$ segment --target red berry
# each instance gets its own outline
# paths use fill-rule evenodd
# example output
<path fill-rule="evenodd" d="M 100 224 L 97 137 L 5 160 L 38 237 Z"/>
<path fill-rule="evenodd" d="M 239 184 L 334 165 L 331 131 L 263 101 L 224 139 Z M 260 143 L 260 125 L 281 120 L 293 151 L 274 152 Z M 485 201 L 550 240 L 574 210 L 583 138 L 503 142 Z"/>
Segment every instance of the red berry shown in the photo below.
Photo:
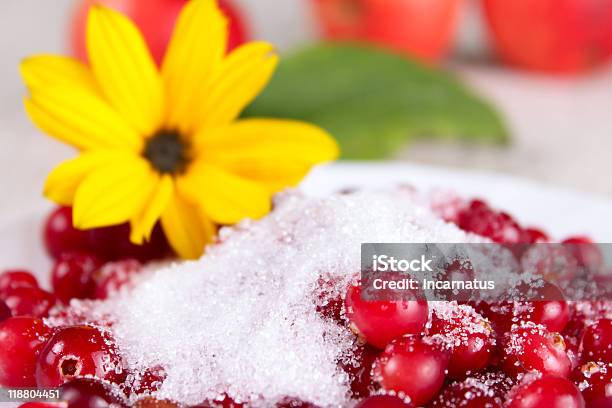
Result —
<path fill-rule="evenodd" d="M 382 349 L 392 340 L 406 334 L 417 334 L 421 333 L 428 319 L 428 305 L 426 300 L 370 301 L 362 299 L 360 284 L 349 286 L 345 301 L 345 308 L 346 314 L 351 324 L 351 329 L 366 340 L 369 344 Z"/>
<path fill-rule="evenodd" d="M 576 259 L 564 245 L 558 244 L 548 244 L 544 245 L 535 245 L 531 246 L 525 251 L 520 260 L 524 273 L 534 276 L 540 276 L 547 281 L 552 282 L 569 281 L 577 274 L 578 266 Z"/>
<path fill-rule="evenodd" d="M 97 282 L 95 292 L 95 299 L 106 299 L 111 296 L 120 291 L 123 287 L 127 287 L 135 276 L 142 272 L 142 264 L 136 260 L 130 259 L 121 261 L 106 263 L 95 275 L 95 281 Z"/>
<path fill-rule="evenodd" d="M 0 322 L 1 322 L 11 317 L 12 317 L 12 313 L 10 309 L 3 300 L 0 300 Z"/>
<path fill-rule="evenodd" d="M 507 393 L 513 385 L 512 380 L 500 372 L 487 372 L 473 377 L 471 376 L 460 382 L 454 382 L 445 387 L 435 400 L 430 405 L 431 408 L 502 408 Z"/>
<path fill-rule="evenodd" d="M 292 398 L 288 397 L 290 398 L 285 398 L 275 405 L 276 408 L 318 408 L 318 406 L 308 402 L 306 402 L 297 398 Z"/>
<path fill-rule="evenodd" d="M 152 397 L 144 397 L 146 398 L 139 399 L 134 405 L 135 408 L 181 408 L 181 405 L 171 401 L 167 400 L 159 400 Z"/>
<path fill-rule="evenodd" d="M 565 327 L 569 320 L 569 307 L 567 302 L 550 300 L 551 301 L 542 301 L 526 302 L 517 316 L 523 321 L 528 321 L 545 326 L 550 332 L 561 332 Z"/>
<path fill-rule="evenodd" d="M 64 253 L 54 266 L 51 272 L 52 285 L 56 296 L 64 303 L 69 303 L 70 299 L 74 298 L 81 299 L 93 298 L 95 291 L 95 282 L 93 278 L 95 272 L 102 266 L 102 262 L 96 257 L 88 253 L 80 252 Z"/>
<path fill-rule="evenodd" d="M 468 306 L 452 306 L 451 302 L 448 307 L 439 307 L 433 311 L 429 335 L 440 335 L 451 349 L 451 353 L 448 368 L 448 377 L 456 379 L 485 368 L 488 363 L 494 348 L 493 333 L 488 321 Z"/>
<path fill-rule="evenodd" d="M 72 210 L 70 207 L 59 207 L 50 213 L 45 223 L 44 230 L 44 241 L 47 251 L 54 259 L 58 259 L 63 253 L 85 250 L 87 249 L 87 243 L 86 232 L 73 227 Z"/>
<path fill-rule="evenodd" d="M 65 383 L 60 388 L 62 399 L 66 403 L 65 408 L 91 408 L 120 407 L 125 405 L 118 391 L 113 388 L 111 384 L 106 383 L 90 378 L 78 378 Z"/>
<path fill-rule="evenodd" d="M 13 288 L 22 287 L 38 287 L 38 283 L 36 278 L 29 272 L 25 270 L 8 270 L 0 274 L 0 298 L 4 298 L 6 296 L 6 292 Z"/>
<path fill-rule="evenodd" d="M 406 336 L 391 342 L 375 363 L 374 370 L 374 378 L 385 390 L 405 393 L 414 405 L 420 406 L 430 401 L 438 392 L 443 384 L 449 359 L 448 353 L 440 344 L 428 339 L 422 339 L 415 336 Z"/>
<path fill-rule="evenodd" d="M 539 229 L 533 228 L 527 228 L 523 230 L 523 242 L 530 244 L 539 243 L 550 242 L 550 237 L 546 233 Z"/>
<path fill-rule="evenodd" d="M 612 319 L 600 319 L 585 329 L 582 336 L 580 348 L 581 356 L 581 360 L 585 362 L 600 360 L 606 362 L 612 362 Z"/>
<path fill-rule="evenodd" d="M 572 374 L 572 379 L 582 393 L 585 400 L 588 404 L 603 407 L 608 406 L 612 406 L 612 363 L 594 362 L 589 362 L 576 368 Z"/>
<path fill-rule="evenodd" d="M 153 230 L 150 241 L 143 243 L 143 245 L 137 245 L 132 243 L 129 238 L 130 234 L 130 227 L 128 223 L 120 225 L 93 229 L 88 231 L 88 241 L 89 245 L 97 256 L 105 260 L 110 261 L 129 259 L 136 259 L 142 262 L 165 258 L 171 253 L 170 247 L 163 233 L 161 226 L 158 223 Z"/>
<path fill-rule="evenodd" d="M 19 406 L 18 408 L 66 408 L 65 404 L 61 402 L 55 403 L 32 402 L 29 402 Z"/>
<path fill-rule="evenodd" d="M 512 217 L 505 213 L 496 211 L 492 209 L 484 202 L 480 200 L 472 200 L 467 207 L 460 211 L 457 217 L 457 224 L 461 229 L 489 238 L 498 243 L 514 244 L 523 242 L 523 232 L 519 225 Z"/>
<path fill-rule="evenodd" d="M 37 287 L 18 287 L 6 291 L 5 302 L 11 310 L 13 316 L 27 316 L 40 318 L 48 316 L 50 310 L 56 303 L 56 299 L 54 295 Z"/>
<path fill-rule="evenodd" d="M 546 375 L 532 381 L 528 381 L 517 386 L 509 394 L 510 400 L 506 408 L 585 408 L 585 403 L 580 391 L 566 378 L 548 375 Z"/>
<path fill-rule="evenodd" d="M 122 383 L 126 375 L 121 358 L 111 338 L 104 332 L 89 326 L 71 326 L 62 329 L 55 333 L 41 352 L 36 366 L 36 379 L 39 387 L 56 387 L 72 379 L 90 375 L 100 379 L 118 383 Z"/>
<path fill-rule="evenodd" d="M 564 247 L 574 256 L 580 266 L 594 269 L 602 266 L 603 262 L 603 255 L 599 246 L 595 244 L 592 240 L 587 237 L 579 236 L 575 236 L 563 240 Z"/>
<path fill-rule="evenodd" d="M 43 324 L 42 320 L 29 317 L 13 317 L 0 323 L 0 386 L 9 387 L 32 387 L 36 386 L 35 375 L 35 368 L 38 355 L 51 335 L 50 329 Z"/>
<path fill-rule="evenodd" d="M 568 377 L 571 369 L 571 363 L 565 350 L 565 344 L 561 335 L 547 330 L 542 326 L 531 324 L 526 324 L 515 328 L 505 336 L 502 352 L 502 366 L 505 372 L 513 378 L 518 378 L 520 374 L 535 371 L 545 374 Z"/>
<path fill-rule="evenodd" d="M 341 325 L 346 324 L 346 318 L 344 314 L 344 301 L 341 296 L 337 291 L 336 287 L 339 286 L 337 280 L 322 275 L 317 281 L 313 295 L 316 306 L 316 312 L 324 318 L 328 320 L 331 320 Z"/>
<path fill-rule="evenodd" d="M 355 408 L 408 408 L 413 407 L 413 405 L 395 396 L 389 395 L 375 395 L 367 398 L 361 401 Z"/>
<path fill-rule="evenodd" d="M 349 378 L 350 387 L 354 397 L 366 397 L 372 394 L 375 390 L 375 385 L 372 379 L 372 373 L 373 365 L 376 359 L 381 354 L 380 350 L 366 344 L 357 346 L 352 351 L 351 355 L 342 359 L 339 364 L 342 369 L 348 374 Z"/>
<path fill-rule="evenodd" d="M 149 395 L 159 390 L 167 376 L 166 371 L 161 367 L 158 366 L 146 369 L 143 373 L 137 373 L 128 377 L 125 384 L 128 388 L 128 392 L 125 394 Z"/>

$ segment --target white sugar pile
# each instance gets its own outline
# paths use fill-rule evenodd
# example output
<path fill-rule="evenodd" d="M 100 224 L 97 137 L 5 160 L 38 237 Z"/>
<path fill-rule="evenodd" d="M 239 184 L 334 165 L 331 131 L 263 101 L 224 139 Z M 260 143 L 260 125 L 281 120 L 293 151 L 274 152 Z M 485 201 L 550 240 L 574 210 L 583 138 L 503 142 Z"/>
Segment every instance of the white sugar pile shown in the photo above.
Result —
<path fill-rule="evenodd" d="M 157 395 L 192 405 L 224 393 L 236 400 L 248 401 L 255 406 L 268 406 L 287 397 L 293 397 L 322 406 L 345 406 L 350 395 L 346 376 L 335 362 L 353 346 L 354 336 L 347 330 L 323 318 L 315 311 L 317 298 L 313 293 L 322 275 L 342 288 L 360 269 L 360 243 L 365 242 L 467 242 L 475 240 L 451 224 L 444 222 L 430 211 L 428 203 L 407 191 L 366 191 L 320 198 L 307 198 L 295 193 L 286 193 L 277 199 L 274 211 L 264 219 L 221 231 L 221 244 L 210 248 L 200 261 L 182 263 L 160 269 L 129 293 L 93 306 L 97 314 L 110 313 L 114 322 L 112 330 L 120 348 L 133 368 L 163 366 L 168 375 Z"/>

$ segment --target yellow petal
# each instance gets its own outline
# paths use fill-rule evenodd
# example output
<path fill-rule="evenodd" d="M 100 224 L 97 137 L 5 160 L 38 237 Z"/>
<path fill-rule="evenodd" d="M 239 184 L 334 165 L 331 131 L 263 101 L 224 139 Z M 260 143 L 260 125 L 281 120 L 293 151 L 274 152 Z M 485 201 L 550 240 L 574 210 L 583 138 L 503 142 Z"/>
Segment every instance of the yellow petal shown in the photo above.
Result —
<path fill-rule="evenodd" d="M 278 58 L 273 52 L 273 45 L 263 42 L 253 42 L 242 46 L 231 53 L 223 62 L 212 83 L 209 94 L 206 98 L 201 111 L 201 121 L 199 129 L 209 128 L 227 124 L 234 120 L 251 101 L 259 94 L 269 81 L 278 63 Z"/>
<path fill-rule="evenodd" d="M 74 195 L 81 182 L 93 171 L 108 162 L 121 160 L 130 158 L 127 153 L 108 151 L 95 151 L 91 152 L 86 152 L 73 159 L 65 161 L 56 167 L 48 176 L 44 188 L 44 195 L 49 199 L 60 205 L 72 205 L 74 201 Z"/>
<path fill-rule="evenodd" d="M 227 24 L 226 19 L 218 7 L 215 0 L 191 0 L 184 8 L 180 15 L 169 47 L 163 63 L 162 74 L 168 99 L 166 117 L 166 127 L 170 129 L 176 129 L 185 134 L 192 134 L 200 119 L 199 108 L 208 93 L 208 89 L 213 75 L 225 54 L 227 41 Z"/>
<path fill-rule="evenodd" d="M 87 66 L 79 61 L 68 57 L 49 55 L 38 55 L 24 59 L 20 65 L 20 72 L 28 88 L 35 90 L 42 87 L 60 85 L 67 85 L 71 87 L 81 87 L 93 93 L 98 93 L 97 85 L 93 76 Z"/>
<path fill-rule="evenodd" d="M 214 222 L 222 224 L 233 224 L 245 218 L 257 219 L 269 212 L 271 203 L 270 194 L 258 184 L 234 175 L 216 167 L 201 162 L 193 164 L 186 175 L 177 180 L 178 189 L 190 200 L 199 204 L 204 213 Z"/>
<path fill-rule="evenodd" d="M 25 100 L 25 108 L 32 121 L 43 131 L 63 142 L 70 144 L 79 149 L 85 150 L 92 149 L 121 149 L 133 151 L 141 151 L 144 142 L 117 114 L 111 107 L 92 93 L 81 88 L 59 85 L 33 90 L 30 98 Z"/>
<path fill-rule="evenodd" d="M 322 129 L 311 124 L 297 121 L 265 119 L 248 119 L 236 122 L 226 127 L 203 132 L 197 136 L 196 140 L 199 150 L 199 159 L 216 165 L 242 177 L 265 185 L 269 191 L 274 192 L 288 186 L 297 184 L 315 164 L 336 159 L 339 154 L 338 145 L 332 137 Z"/>
<path fill-rule="evenodd" d="M 128 123 L 141 135 L 150 135 L 159 129 L 163 118 L 164 104 L 163 85 L 158 71 L 141 34 L 131 21 L 120 13 L 102 6 L 94 6 L 90 9 L 87 27 L 87 48 L 92 69 L 99 85 L 106 98 Z"/>
<path fill-rule="evenodd" d="M 141 214 L 131 220 L 131 241 L 137 244 L 142 244 L 144 240 L 149 240 L 151 235 L 152 230 L 166 208 L 174 191 L 173 182 L 171 175 L 162 175 L 159 181 Z"/>
<path fill-rule="evenodd" d="M 180 257 L 186 259 L 195 259 L 201 256 L 207 243 L 211 242 L 216 233 L 216 226 L 208 219 L 203 217 L 197 207 L 191 204 L 180 196 L 175 190 L 165 210 L 162 215 L 161 221 L 164 232 L 171 246 Z"/>
<path fill-rule="evenodd" d="M 142 211 L 158 181 L 159 175 L 151 169 L 149 163 L 137 156 L 133 156 L 128 160 L 113 160 L 98 168 L 83 180 L 76 192 L 74 202 L 74 223 L 77 228 L 86 229 L 119 224 L 126 222 Z"/>

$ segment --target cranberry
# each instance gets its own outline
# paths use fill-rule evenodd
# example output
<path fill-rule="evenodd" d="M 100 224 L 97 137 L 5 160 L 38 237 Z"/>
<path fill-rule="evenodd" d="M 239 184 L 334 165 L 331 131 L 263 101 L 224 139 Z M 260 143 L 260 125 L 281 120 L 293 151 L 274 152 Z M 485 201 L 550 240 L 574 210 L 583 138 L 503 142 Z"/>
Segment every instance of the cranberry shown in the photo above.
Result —
<path fill-rule="evenodd" d="M 93 327 L 87 326 L 71 326 L 62 329 L 54 334 L 40 354 L 36 369 L 36 379 L 39 387 L 56 387 L 70 380 L 88 375 L 116 383 L 122 383 L 126 376 L 122 360 L 114 344 L 107 334 Z"/>
<path fill-rule="evenodd" d="M 585 329 L 581 340 L 580 349 L 582 361 L 589 361 L 600 360 L 608 362 L 612 362 L 612 319 L 600 319 Z"/>
<path fill-rule="evenodd" d="M 56 299 L 54 295 L 37 287 L 17 287 L 9 290 L 6 293 L 5 302 L 11 310 L 13 316 L 28 316 L 40 318 L 48 316 L 50 310 L 56 303 Z"/>
<path fill-rule="evenodd" d="M 522 256 L 520 262 L 524 273 L 536 276 L 540 276 L 550 282 L 570 281 L 577 274 L 578 268 L 578 264 L 576 260 L 569 250 L 564 245 L 558 244 L 546 244 L 544 245 L 533 245 L 528 248 Z"/>
<path fill-rule="evenodd" d="M 65 408 L 92 408 L 119 407 L 125 404 L 118 392 L 109 384 L 90 378 L 78 378 L 65 383 L 60 388 L 62 399 L 66 403 Z"/>
<path fill-rule="evenodd" d="M 452 350 L 448 367 L 448 377 L 453 378 L 463 378 L 467 374 L 483 369 L 487 366 L 494 347 L 494 341 L 492 337 L 492 330 L 488 322 L 471 307 L 462 305 L 453 307 L 449 302 L 450 307 L 436 309 L 432 315 L 431 329 L 430 327 L 429 334 L 442 336 Z"/>
<path fill-rule="evenodd" d="M 11 317 L 12 317 L 12 313 L 10 309 L 3 300 L 0 300 L 0 322 L 1 322 Z"/>
<path fill-rule="evenodd" d="M 576 368 L 572 374 L 572 379 L 581 391 L 584 398 L 589 405 L 597 405 L 602 407 L 607 406 L 612 406 L 612 363 L 594 362 L 590 362 Z"/>
<path fill-rule="evenodd" d="M 6 292 L 18 287 L 38 287 L 38 283 L 36 278 L 29 272 L 25 270 L 8 270 L 0 274 L 0 298 L 4 298 L 6 296 Z"/>
<path fill-rule="evenodd" d="M 74 228 L 72 218 L 72 209 L 69 207 L 58 207 L 47 218 L 44 228 L 44 241 L 47 251 L 54 259 L 58 259 L 63 253 L 83 250 L 87 250 L 87 235 L 85 231 Z"/>
<path fill-rule="evenodd" d="M 569 306 L 560 290 L 557 286 L 546 282 L 543 287 L 537 288 L 533 288 L 530 292 L 528 298 L 534 300 L 521 303 L 516 312 L 519 321 L 530 321 L 535 323 L 544 325 L 549 331 L 560 332 L 563 330 L 569 321 L 570 315 Z"/>
<path fill-rule="evenodd" d="M 419 406 L 423 405 L 432 399 L 438 392 L 442 386 L 445 378 L 445 371 L 448 365 L 449 357 L 447 352 L 440 344 L 428 339 L 422 339 L 415 336 L 406 336 L 391 342 L 375 363 L 374 368 L 374 378 L 385 390 L 405 393 L 414 405 Z"/>
<path fill-rule="evenodd" d="M 121 225 L 93 229 L 88 231 L 88 241 L 89 245 L 99 257 L 108 261 L 113 261 L 125 259 L 136 259 L 142 262 L 165 258 L 171 253 L 169 245 L 159 224 L 154 227 L 150 241 L 140 245 L 132 244 L 129 238 L 130 232 L 130 228 L 129 224 L 123 224 Z"/>
<path fill-rule="evenodd" d="M 121 261 L 106 263 L 95 275 L 95 281 L 97 282 L 95 292 L 95 299 L 106 299 L 119 291 L 124 287 L 129 286 L 130 283 L 133 277 L 142 271 L 142 265 L 138 260 L 130 259 Z"/>
<path fill-rule="evenodd" d="M 525 228 L 523 231 L 524 242 L 529 244 L 549 242 L 550 238 L 546 233 L 539 229 L 535 228 Z"/>
<path fill-rule="evenodd" d="M 324 319 L 333 321 L 341 325 L 346 325 L 346 318 L 344 314 L 344 301 L 339 293 L 338 294 L 335 288 L 338 284 L 336 279 L 325 276 L 320 276 L 317 281 L 313 295 L 316 306 L 316 312 L 324 318 Z"/>
<path fill-rule="evenodd" d="M 83 252 L 75 252 L 71 253 L 64 253 L 55 264 L 51 272 L 53 289 L 55 294 L 62 302 L 67 303 L 73 298 L 81 299 L 92 298 L 95 291 L 95 283 L 93 279 L 94 273 L 102 266 L 102 262 L 98 258 L 91 254 Z"/>
<path fill-rule="evenodd" d="M 510 400 L 506 408 L 584 408 L 585 404 L 584 400 L 579 390 L 568 379 L 550 375 L 546 375 L 530 382 L 528 381 L 515 387 L 510 394 Z"/>
<path fill-rule="evenodd" d="M 300 399 L 296 398 L 292 398 L 288 397 L 289 398 L 283 398 L 280 402 L 275 405 L 276 408 L 317 408 L 317 406 L 309 402 L 306 402 Z"/>
<path fill-rule="evenodd" d="M 361 401 L 355 408 L 409 408 L 413 406 L 413 405 L 395 396 L 389 395 L 375 395 L 367 398 Z"/>
<path fill-rule="evenodd" d="M 148 395 L 159 390 L 167 376 L 165 371 L 161 366 L 156 366 L 151 368 L 146 369 L 142 374 L 138 373 L 127 380 L 125 385 L 129 388 L 128 395 L 134 393 L 138 395 Z"/>
<path fill-rule="evenodd" d="M 355 397 L 365 397 L 371 395 L 375 389 L 375 385 L 372 379 L 372 370 L 374 362 L 381 352 L 377 349 L 366 344 L 357 346 L 350 355 L 341 360 L 340 367 L 348 374 L 351 391 Z"/>
<path fill-rule="evenodd" d="M 515 220 L 507 214 L 502 212 L 497 212 L 492 209 L 484 202 L 480 200 L 472 200 L 468 206 L 460 211 L 457 217 L 457 225 L 462 229 L 491 239 L 495 242 L 508 244 L 521 243 L 523 240 L 523 231 Z"/>
<path fill-rule="evenodd" d="M 571 369 L 571 363 L 565 350 L 565 344 L 561 335 L 547 330 L 542 326 L 531 324 L 525 324 L 515 328 L 505 336 L 502 352 L 502 365 L 506 373 L 516 379 L 521 374 L 532 371 L 537 371 L 543 374 L 557 375 L 563 377 L 568 377 Z"/>
<path fill-rule="evenodd" d="M 601 267 L 603 263 L 603 255 L 600 248 L 592 240 L 587 237 L 581 236 L 573 236 L 575 237 L 570 237 L 562 241 L 565 247 L 575 258 L 580 266 L 593 269 Z"/>
<path fill-rule="evenodd" d="M 137 401 L 134 406 L 136 408 L 180 408 L 181 406 L 174 402 L 167 400 L 160 400 L 150 397 L 146 397 Z"/>
<path fill-rule="evenodd" d="M 28 402 L 24 404 L 22 404 L 17 408 L 66 408 L 65 404 L 63 403 L 53 403 L 33 402 Z"/>
<path fill-rule="evenodd" d="M 345 301 L 345 308 L 346 314 L 351 324 L 351 329 L 366 340 L 369 344 L 382 349 L 393 339 L 406 334 L 416 334 L 421 333 L 428 319 L 428 305 L 426 300 L 372 301 L 362 300 L 360 284 L 349 286 Z"/>
<path fill-rule="evenodd" d="M 469 377 L 460 382 L 454 382 L 445 387 L 435 400 L 430 404 L 429 408 L 502 408 L 505 400 L 505 396 L 512 385 L 512 381 L 502 373 L 489 372 L 473 377 Z"/>
<path fill-rule="evenodd" d="M 50 329 L 43 324 L 42 320 L 29 317 L 13 317 L 0 323 L 0 385 L 6 387 L 32 387 L 36 386 L 35 375 L 34 377 L 37 357 L 43 347 L 51 334 Z"/>

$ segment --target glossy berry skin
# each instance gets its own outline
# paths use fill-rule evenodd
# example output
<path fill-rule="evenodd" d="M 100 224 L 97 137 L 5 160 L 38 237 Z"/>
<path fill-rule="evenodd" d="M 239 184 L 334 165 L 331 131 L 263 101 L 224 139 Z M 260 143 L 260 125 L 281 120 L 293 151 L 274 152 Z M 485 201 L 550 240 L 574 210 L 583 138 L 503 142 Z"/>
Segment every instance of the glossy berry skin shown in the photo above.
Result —
<path fill-rule="evenodd" d="M 9 387 L 36 387 L 35 372 L 36 363 L 38 355 L 51 335 L 51 330 L 39 319 L 27 317 L 13 317 L 0 323 L 0 386 Z"/>
<path fill-rule="evenodd" d="M 86 18 L 88 11 L 92 4 L 101 4 L 119 11 L 131 18 L 142 33 L 155 61 L 160 65 L 173 32 L 175 23 L 180 12 L 188 0 L 82 0 L 76 10 L 72 21 L 71 34 L 71 47 L 75 56 L 85 62 L 87 61 L 87 55 L 85 41 Z M 229 29 L 228 50 L 233 49 L 246 41 L 248 37 L 247 28 L 240 13 L 230 0 L 219 0 L 219 6 L 229 21 Z"/>
<path fill-rule="evenodd" d="M 487 366 L 494 349 L 493 333 L 489 323 L 472 309 L 464 306 L 455 310 L 448 316 L 441 318 L 435 311 L 432 315 L 431 329 L 427 332 L 432 335 L 439 335 L 446 339 L 451 349 L 448 371 L 449 378 L 460 379 L 471 373 L 481 370 Z"/>
<path fill-rule="evenodd" d="M 95 256 L 89 253 L 83 252 L 74 252 L 61 255 L 51 271 L 52 284 L 55 295 L 65 304 L 69 303 L 70 299 L 84 299 L 93 298 L 95 293 L 96 285 L 93 278 L 96 271 L 102 266 L 102 262 Z"/>
<path fill-rule="evenodd" d="M 5 303 L 11 310 L 13 316 L 27 316 L 39 318 L 47 317 L 51 308 L 56 305 L 56 299 L 53 294 L 37 287 L 17 287 L 7 291 L 4 298 Z"/>
<path fill-rule="evenodd" d="M 503 370 L 512 378 L 517 378 L 521 374 L 533 371 L 539 372 L 545 375 L 554 375 L 562 377 L 568 377 L 571 369 L 571 362 L 565 350 L 565 344 L 563 338 L 557 333 L 550 332 L 541 326 L 527 324 L 513 329 L 505 336 L 501 353 Z"/>
<path fill-rule="evenodd" d="M 0 298 L 4 298 L 9 290 L 19 287 L 38 287 L 38 283 L 36 278 L 28 271 L 24 270 L 8 270 L 0 273 Z"/>
<path fill-rule="evenodd" d="M 509 215 L 505 213 L 496 211 L 491 208 L 484 202 L 480 200 L 472 200 L 468 205 L 457 214 L 457 224 L 461 229 L 489 238 L 498 243 L 513 244 L 524 243 L 525 241 L 523 230 L 515 220 Z"/>
<path fill-rule="evenodd" d="M 311 0 L 322 33 L 325 38 L 331 40 L 367 42 L 428 61 L 437 61 L 445 55 L 451 44 L 460 4 L 458 0 L 431 0 L 424 2 L 416 0 Z"/>
<path fill-rule="evenodd" d="M 377 360 L 374 367 L 374 380 L 380 384 L 383 389 L 388 391 L 403 392 L 410 398 L 412 403 L 419 406 L 426 404 L 437 394 L 443 385 L 449 358 L 448 352 L 443 349 L 441 345 L 434 342 L 429 342 L 416 336 L 407 336 L 395 340 L 387 346 L 385 350 Z"/>
<path fill-rule="evenodd" d="M 572 372 L 571 378 L 576 386 L 580 389 L 585 400 L 589 406 L 606 407 L 612 406 L 612 363 L 594 362 L 590 362 L 578 367 Z"/>
<path fill-rule="evenodd" d="M 528 321 L 545 326 L 550 332 L 561 332 L 566 326 L 569 321 L 569 307 L 566 301 L 559 301 L 552 300 L 548 301 L 537 301 L 525 303 L 518 314 L 519 321 Z"/>
<path fill-rule="evenodd" d="M 508 392 L 513 386 L 514 382 L 501 371 L 487 371 L 468 377 L 461 381 L 456 381 L 446 385 L 440 393 L 428 406 L 428 408 L 502 408 Z"/>
<path fill-rule="evenodd" d="M 10 309 L 3 300 L 0 300 L 0 322 L 1 322 L 11 317 L 12 317 L 12 313 Z"/>
<path fill-rule="evenodd" d="M 585 404 L 584 400 L 579 390 L 572 382 L 565 378 L 550 375 L 546 375 L 538 379 L 521 384 L 514 388 L 510 393 L 510 400 L 505 408 L 584 408 Z"/>
<path fill-rule="evenodd" d="M 591 69 L 608 61 L 612 53 L 612 4 L 606 1 L 554 0 L 485 0 L 483 4 L 493 43 L 497 52 L 503 60 L 511 64 L 525 69 L 555 73 L 576 73 Z"/>
<path fill-rule="evenodd" d="M 65 383 L 60 388 L 62 399 L 66 404 L 65 408 L 93 408 L 118 407 L 125 406 L 124 402 L 118 395 L 111 385 L 91 378 L 78 378 Z"/>
<path fill-rule="evenodd" d="M 166 258 L 171 254 L 171 250 L 160 225 L 158 223 L 153 229 L 150 240 L 140 245 L 133 244 L 129 239 L 130 233 L 130 227 L 128 223 L 119 225 L 94 229 L 87 231 L 88 245 L 96 256 L 106 261 L 115 261 L 129 259 L 136 259 L 142 262 Z"/>
<path fill-rule="evenodd" d="M 85 231 L 74 228 L 72 220 L 72 209 L 69 207 L 58 207 L 49 214 L 44 226 L 44 244 L 49 255 L 57 260 L 63 253 L 87 250 L 87 240 Z"/>
<path fill-rule="evenodd" d="M 36 366 L 36 379 L 39 387 L 56 387 L 73 379 L 85 376 L 94 376 L 99 379 L 117 383 L 122 383 L 126 375 L 121 357 L 109 336 L 97 329 L 89 326 L 70 326 L 57 331 L 52 337 L 40 354 Z"/>
<path fill-rule="evenodd" d="M 405 402 L 401 399 L 397 397 L 390 395 L 375 395 L 367 398 L 361 401 L 355 408 L 410 408 L 415 406 Z"/>
<path fill-rule="evenodd" d="M 582 336 L 580 348 L 581 358 L 584 362 L 600 360 L 606 362 L 612 362 L 612 319 L 601 319 L 586 328 Z"/>
<path fill-rule="evenodd" d="M 379 301 L 367 301 L 362 299 L 360 286 L 356 284 L 349 287 L 345 301 L 345 311 L 351 325 L 351 329 L 373 346 L 383 349 L 392 340 L 406 334 L 418 334 L 422 332 L 428 319 L 428 305 L 426 300 Z"/>

